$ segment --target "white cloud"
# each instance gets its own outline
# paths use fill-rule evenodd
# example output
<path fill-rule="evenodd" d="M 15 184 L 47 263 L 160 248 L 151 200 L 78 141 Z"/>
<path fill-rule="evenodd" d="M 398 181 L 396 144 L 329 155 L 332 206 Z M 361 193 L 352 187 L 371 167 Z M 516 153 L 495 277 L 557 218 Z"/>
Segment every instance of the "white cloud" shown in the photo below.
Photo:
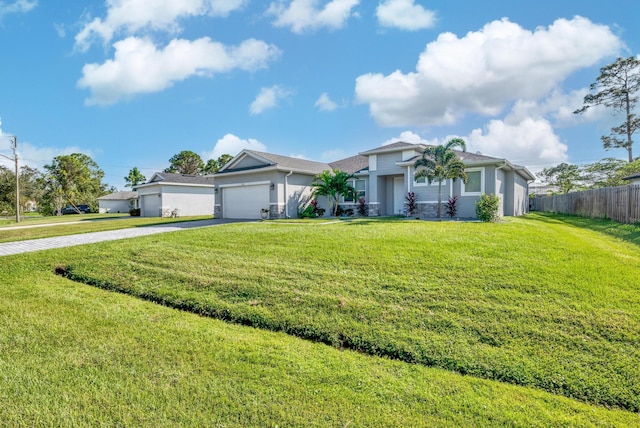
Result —
<path fill-rule="evenodd" d="M 415 72 L 405 73 L 398 70 L 388 75 L 368 73 L 357 78 L 355 91 L 358 102 L 369 104 L 371 114 L 380 125 L 391 126 L 451 124 L 469 112 L 496 116 L 510 102 L 517 100 L 535 100 L 546 95 L 569 75 L 579 69 L 594 65 L 604 57 L 615 54 L 623 45 L 607 26 L 594 24 L 586 18 L 576 17 L 570 20 L 558 19 L 550 27 L 529 31 L 505 19 L 486 24 L 481 30 L 467 33 L 462 39 L 451 33 L 443 33 L 433 42 L 429 43 L 419 58 Z"/>
<path fill-rule="evenodd" d="M 584 114 L 577 115 L 572 112 L 582 107 L 585 95 L 589 93 L 589 88 L 584 88 L 566 93 L 558 89 L 554 89 L 544 98 L 540 100 L 518 100 L 514 105 L 508 117 L 510 120 L 520 121 L 527 117 L 539 118 L 548 117 L 552 120 L 554 126 L 559 127 L 564 127 L 573 126 L 581 123 L 595 121 L 603 118 L 609 116 L 610 112 L 603 106 L 598 106 L 588 109 Z"/>
<path fill-rule="evenodd" d="M 431 140 L 427 140 L 423 139 L 420 135 L 411 131 L 404 131 L 397 137 L 391 138 L 383 142 L 381 145 L 384 146 L 395 143 L 400 142 L 415 144 L 438 145 L 439 143 L 437 138 Z"/>
<path fill-rule="evenodd" d="M 344 27 L 347 21 L 352 15 L 352 9 L 359 4 L 360 0 L 332 0 L 325 3 L 323 7 L 318 7 L 318 0 L 291 0 L 287 6 L 285 0 L 279 0 L 271 3 L 266 13 L 275 16 L 274 26 L 279 27 L 289 27 L 293 32 L 298 34 L 319 29 L 319 28 L 340 29 Z"/>
<path fill-rule="evenodd" d="M 12 3 L 7 3 L 3 1 L 0 1 L 0 19 L 9 14 L 26 13 L 30 11 L 35 8 L 38 4 L 38 0 L 17 0 Z"/>
<path fill-rule="evenodd" d="M 422 5 L 416 4 L 414 0 L 385 0 L 379 4 L 376 10 L 376 14 L 379 22 L 382 26 L 388 27 L 392 27 L 404 30 L 413 31 L 432 27 L 435 24 L 436 18 L 435 12 L 425 9 Z"/>
<path fill-rule="evenodd" d="M 64 155 L 75 153 L 83 153 L 91 157 L 95 155 L 92 151 L 73 146 L 57 148 L 49 147 L 38 147 L 26 142 L 22 141 L 18 138 L 17 152 L 19 161 L 19 168 L 25 165 L 43 170 L 44 165 L 52 163 L 54 157 Z M 0 154 L 13 158 L 13 152 L 11 146 L 10 135 L 3 133 L 0 128 Z M 14 161 L 0 156 L 0 165 L 5 166 L 14 172 L 15 165 Z"/>
<path fill-rule="evenodd" d="M 96 18 L 87 23 L 75 37 L 76 49 L 83 51 L 87 50 L 94 39 L 101 39 L 105 43 L 110 42 L 116 33 L 123 32 L 130 36 L 140 30 L 164 31 L 176 34 L 181 31 L 179 20 L 190 17 L 207 15 L 212 16 L 226 16 L 231 12 L 244 6 L 247 0 L 152 0 L 106 0 L 107 12 L 105 19 Z"/>
<path fill-rule="evenodd" d="M 529 167 L 533 171 L 540 170 L 544 167 L 568 161 L 567 152 L 568 148 L 555 133 L 550 123 L 544 119 L 526 118 L 518 122 L 510 122 L 499 120 L 493 120 L 483 129 L 474 129 L 468 137 L 464 138 L 467 143 L 467 151 L 474 152 L 478 151 L 485 155 L 509 159 L 512 162 Z"/>
<path fill-rule="evenodd" d="M 102 64 L 86 64 L 83 68 L 83 76 L 77 83 L 78 87 L 90 89 L 91 97 L 85 101 L 87 105 L 109 105 L 136 94 L 162 91 L 175 83 L 193 76 L 209 76 L 215 73 L 229 72 L 235 69 L 251 71 L 267 67 L 267 63 L 280 56 L 280 50 L 273 45 L 269 45 L 262 41 L 253 39 L 246 40 L 237 46 L 225 46 L 206 37 L 192 41 L 174 38 L 164 49 L 158 49 L 149 39 L 130 37 L 114 44 L 115 51 L 114 58 Z"/>
<path fill-rule="evenodd" d="M 249 110 L 252 115 L 258 115 L 268 109 L 276 107 L 280 99 L 285 99 L 291 96 L 292 92 L 290 90 L 275 84 L 274 86 L 266 88 L 262 88 L 256 98 L 251 104 Z"/>
<path fill-rule="evenodd" d="M 203 153 L 202 158 L 206 160 L 211 159 L 216 159 L 224 154 L 228 154 L 235 156 L 244 149 L 247 149 L 265 152 L 266 150 L 266 146 L 258 140 L 249 138 L 250 139 L 242 139 L 232 134 L 226 134 L 220 139 L 216 143 L 212 151 Z"/>
<path fill-rule="evenodd" d="M 322 93 L 314 105 L 316 107 L 321 111 L 333 111 L 337 109 L 338 108 L 338 104 L 337 104 L 333 101 L 332 101 L 327 93 Z"/>

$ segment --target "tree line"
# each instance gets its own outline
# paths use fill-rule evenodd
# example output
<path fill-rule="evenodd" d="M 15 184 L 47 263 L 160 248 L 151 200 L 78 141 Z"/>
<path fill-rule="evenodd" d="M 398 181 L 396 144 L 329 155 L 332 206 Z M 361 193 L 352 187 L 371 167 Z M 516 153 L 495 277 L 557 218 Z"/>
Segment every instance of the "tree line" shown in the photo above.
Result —
<path fill-rule="evenodd" d="M 89 205 L 94 212 L 98 210 L 97 198 L 116 191 L 117 188 L 104 182 L 104 172 L 90 156 L 79 153 L 56 156 L 50 164 L 44 166 L 43 171 L 29 166 L 22 166 L 19 170 L 19 203 L 21 212 L 29 211 L 33 204 L 42 215 L 52 215 L 61 212 L 64 206 Z M 182 151 L 169 159 L 169 167 L 163 171 L 167 172 L 198 175 L 214 174 L 233 158 L 230 154 L 224 154 L 216 159 L 211 159 L 205 164 L 200 156 L 191 151 Z M 0 166 L 0 215 L 5 216 L 15 215 L 15 199 L 16 193 L 15 172 L 4 166 Z M 125 187 L 134 187 L 145 182 L 146 178 L 137 167 L 133 167 L 125 178 Z"/>
<path fill-rule="evenodd" d="M 640 90 L 640 60 L 634 56 L 627 58 L 619 58 L 614 62 L 601 68 L 600 73 L 595 82 L 590 85 L 590 93 L 584 97 L 582 107 L 573 112 L 578 115 L 585 113 L 589 109 L 600 106 L 610 109 L 615 116 L 622 116 L 623 122 L 612 127 L 609 134 L 601 137 L 604 150 L 617 149 L 626 149 L 628 161 L 612 158 L 605 158 L 597 162 L 582 166 L 564 163 L 543 170 L 537 175 L 548 184 L 556 187 L 559 193 L 602 187 L 613 187 L 626 184 L 623 178 L 640 172 L 640 157 L 633 158 L 633 137 L 640 129 L 640 120 L 635 113 L 638 105 L 638 94 Z"/>

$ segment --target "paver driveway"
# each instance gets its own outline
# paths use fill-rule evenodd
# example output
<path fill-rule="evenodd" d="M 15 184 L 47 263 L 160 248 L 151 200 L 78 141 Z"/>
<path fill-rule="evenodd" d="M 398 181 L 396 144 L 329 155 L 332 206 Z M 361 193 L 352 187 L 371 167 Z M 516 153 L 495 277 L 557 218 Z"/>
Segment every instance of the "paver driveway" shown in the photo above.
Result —
<path fill-rule="evenodd" d="M 0 243 L 0 256 L 5 256 L 29 252 L 74 246 L 99 242 L 123 239 L 195 228 L 224 224 L 234 222 L 234 220 L 217 219 L 209 219 L 205 220 L 201 220 L 150 226 L 144 226 L 110 231 L 94 232 L 56 237 L 4 243 Z"/>

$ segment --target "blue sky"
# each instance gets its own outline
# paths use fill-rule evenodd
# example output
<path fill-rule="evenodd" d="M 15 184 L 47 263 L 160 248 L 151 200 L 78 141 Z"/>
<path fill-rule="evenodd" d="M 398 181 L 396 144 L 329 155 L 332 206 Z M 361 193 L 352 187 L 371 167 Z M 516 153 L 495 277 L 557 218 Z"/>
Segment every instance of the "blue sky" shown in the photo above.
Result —
<path fill-rule="evenodd" d="M 394 141 L 441 143 L 454 135 L 466 139 L 469 150 L 507 159 L 536 171 L 563 162 L 584 164 L 608 157 L 627 158 L 624 150 L 604 151 L 599 137 L 619 121 L 606 111 L 594 109 L 584 116 L 573 115 L 601 67 L 620 57 L 640 54 L 640 1 L 621 0 L 611 4 L 593 0 L 484 1 L 372 0 L 0 0 L 0 51 L 4 60 L 0 77 L 0 154 L 11 155 L 7 135 L 18 135 L 20 163 L 40 168 L 58 155 L 80 152 L 90 155 L 105 172 L 105 181 L 123 190 L 125 174 L 136 165 L 147 176 L 168 166 L 168 158 L 182 150 L 192 150 L 207 159 L 247 148 L 329 162 Z"/>

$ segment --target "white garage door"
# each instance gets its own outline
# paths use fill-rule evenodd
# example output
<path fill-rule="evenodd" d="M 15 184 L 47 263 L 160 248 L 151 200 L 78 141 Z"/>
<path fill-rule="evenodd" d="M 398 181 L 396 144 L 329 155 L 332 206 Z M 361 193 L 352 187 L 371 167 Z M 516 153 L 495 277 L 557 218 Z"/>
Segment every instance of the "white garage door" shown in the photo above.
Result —
<path fill-rule="evenodd" d="M 141 206 L 142 216 L 147 217 L 160 217 L 160 209 L 161 199 L 158 194 L 151 194 L 149 195 L 141 195 Z"/>
<path fill-rule="evenodd" d="M 223 188 L 223 218 L 246 219 L 261 219 L 260 210 L 263 208 L 269 208 L 270 197 L 269 194 L 269 185 L 252 185 L 235 187 Z"/>

